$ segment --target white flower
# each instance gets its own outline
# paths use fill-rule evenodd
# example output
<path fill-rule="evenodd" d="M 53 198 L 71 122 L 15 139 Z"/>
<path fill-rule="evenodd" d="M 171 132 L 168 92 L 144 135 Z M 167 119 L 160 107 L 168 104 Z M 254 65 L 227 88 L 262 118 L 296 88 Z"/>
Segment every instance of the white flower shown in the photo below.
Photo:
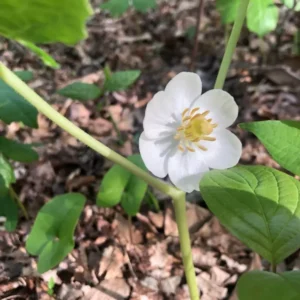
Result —
<path fill-rule="evenodd" d="M 142 158 L 147 168 L 158 177 L 164 177 L 168 174 L 173 184 L 182 190 L 188 192 L 199 189 L 199 183 L 202 176 L 211 169 L 224 169 L 229 168 L 237 164 L 241 156 L 242 146 L 240 140 L 226 128 L 236 120 L 238 113 L 238 107 L 233 98 L 227 92 L 217 89 L 211 90 L 201 95 L 202 85 L 199 75 L 193 73 L 183 72 L 176 76 L 167 84 L 166 89 L 155 94 L 147 106 L 143 124 L 144 130 L 139 141 L 139 146 Z"/>

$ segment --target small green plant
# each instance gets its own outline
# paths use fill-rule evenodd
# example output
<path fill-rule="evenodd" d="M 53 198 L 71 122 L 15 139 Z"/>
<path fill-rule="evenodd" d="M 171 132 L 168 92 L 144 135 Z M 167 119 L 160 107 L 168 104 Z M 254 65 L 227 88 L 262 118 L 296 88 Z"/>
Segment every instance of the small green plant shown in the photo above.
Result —
<path fill-rule="evenodd" d="M 51 277 L 48 283 L 48 289 L 47 291 L 48 295 L 53 296 L 54 294 L 54 292 L 55 282 L 53 277 Z"/>
<path fill-rule="evenodd" d="M 247 26 L 250 31 L 255 33 L 261 37 L 272 31 L 276 28 L 278 22 L 279 16 L 279 10 L 274 0 L 251 0 L 247 13 Z M 239 4 L 241 0 L 216 0 L 216 6 L 221 15 L 222 21 L 225 24 L 229 24 L 234 22 L 236 14 L 238 11 Z M 300 2 L 297 0 L 281 0 L 281 2 L 289 8 L 299 12 L 300 9 Z"/>
<path fill-rule="evenodd" d="M 112 16 L 114 17 L 118 17 L 120 16 L 124 13 L 131 7 L 132 7 L 138 11 L 144 13 L 148 11 L 148 10 L 156 7 L 156 0 L 108 0 L 108 1 L 100 6 L 103 9 L 109 11 Z"/>

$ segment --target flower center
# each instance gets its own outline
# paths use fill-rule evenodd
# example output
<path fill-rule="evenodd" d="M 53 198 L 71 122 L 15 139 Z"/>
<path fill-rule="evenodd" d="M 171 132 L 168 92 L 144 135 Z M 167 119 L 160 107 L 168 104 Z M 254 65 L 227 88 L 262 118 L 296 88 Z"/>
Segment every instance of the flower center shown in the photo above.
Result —
<path fill-rule="evenodd" d="M 201 150 L 206 151 L 208 149 L 199 143 L 201 140 L 206 141 L 215 141 L 216 138 L 209 136 L 217 126 L 217 124 L 212 124 L 212 119 L 206 119 L 206 117 L 209 113 L 209 111 L 206 111 L 200 114 L 198 111 L 200 109 L 199 107 L 191 110 L 187 108 L 182 112 L 182 121 L 181 126 L 177 127 L 177 132 L 174 137 L 175 139 L 180 141 L 178 148 L 182 152 L 186 150 L 191 152 L 195 152 L 194 145 Z"/>

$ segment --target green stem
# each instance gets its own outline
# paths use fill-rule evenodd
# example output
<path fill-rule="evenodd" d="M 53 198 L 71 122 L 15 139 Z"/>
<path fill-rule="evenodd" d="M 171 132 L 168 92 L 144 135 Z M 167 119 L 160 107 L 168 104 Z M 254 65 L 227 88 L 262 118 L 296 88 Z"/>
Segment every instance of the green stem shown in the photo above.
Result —
<path fill-rule="evenodd" d="M 168 195 L 173 199 L 182 252 L 184 268 L 191 296 L 191 300 L 199 300 L 199 293 L 197 288 L 195 272 L 192 259 L 190 239 L 186 220 L 185 193 L 170 185 L 152 176 L 131 162 L 109 148 L 86 133 L 63 116 L 31 89 L 11 71 L 4 65 L 0 62 L 0 78 L 21 95 L 38 110 L 55 123 L 67 132 L 76 138 L 80 141 L 108 159 L 118 164 L 131 172 L 135 175 L 143 180 L 153 187 Z"/>
<path fill-rule="evenodd" d="M 186 198 L 184 192 L 178 191 L 178 195 L 175 197 L 173 197 L 173 201 L 175 212 L 176 222 L 178 226 L 180 244 L 186 279 L 189 287 L 190 296 L 191 300 L 195 300 L 200 299 L 199 291 L 198 291 L 196 279 L 194 266 L 192 256 L 191 243 L 188 229 L 186 213 Z"/>
<path fill-rule="evenodd" d="M 233 55 L 235 49 L 237 44 L 244 21 L 244 20 L 246 16 L 247 8 L 250 0 L 241 0 L 240 3 L 237 13 L 236 19 L 229 39 L 226 48 L 224 56 L 219 71 L 214 88 L 217 89 L 222 89 L 224 85 L 224 84 L 227 74 Z"/>

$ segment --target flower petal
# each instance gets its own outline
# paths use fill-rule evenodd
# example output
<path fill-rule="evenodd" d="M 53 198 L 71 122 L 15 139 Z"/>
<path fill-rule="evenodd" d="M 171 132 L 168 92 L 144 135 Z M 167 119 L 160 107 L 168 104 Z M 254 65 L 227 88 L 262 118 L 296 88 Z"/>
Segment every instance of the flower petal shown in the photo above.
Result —
<path fill-rule="evenodd" d="M 169 152 L 176 147 L 175 142 L 172 138 L 167 138 L 159 140 L 152 140 L 147 138 L 144 132 L 140 135 L 139 143 L 139 147 L 141 156 L 148 170 L 149 170 L 156 176 L 162 178 L 167 175 L 167 160 Z"/>
<path fill-rule="evenodd" d="M 226 129 L 218 129 L 213 132 L 212 136 L 216 137 L 216 141 L 211 142 L 207 142 L 201 141 L 200 144 L 204 146 L 209 150 L 205 151 L 202 151 L 202 155 L 204 160 L 209 168 L 218 169 L 225 169 L 230 168 L 236 165 L 240 159 L 242 152 L 242 146 L 241 142 L 235 134 Z"/>
<path fill-rule="evenodd" d="M 199 157 L 196 152 L 192 152 L 184 151 L 186 152 L 176 151 L 169 157 L 168 162 L 168 172 L 170 179 L 173 183 L 177 187 L 186 192 L 191 192 L 194 190 L 199 190 L 199 184 L 200 180 L 205 173 L 210 170 L 206 164 L 205 164 L 204 160 Z"/>
<path fill-rule="evenodd" d="M 174 109 L 172 101 L 164 91 L 160 91 L 154 95 L 153 99 L 149 102 L 146 109 L 145 116 L 143 124 L 145 136 L 151 139 L 157 139 L 165 137 L 169 135 L 175 134 L 176 128 L 179 126 L 177 122 L 175 122 L 172 116 Z"/>
<path fill-rule="evenodd" d="M 220 89 L 214 89 L 205 93 L 200 97 L 192 104 L 192 108 L 200 107 L 201 112 L 209 110 L 210 112 L 206 118 L 212 118 L 212 123 L 217 123 L 219 128 L 226 128 L 234 123 L 238 115 L 238 107 L 233 98 L 230 94 Z"/>
<path fill-rule="evenodd" d="M 172 103 L 173 111 L 176 112 L 176 116 L 180 118 L 182 113 L 184 109 L 189 108 L 191 104 L 195 99 L 201 95 L 202 91 L 202 83 L 200 77 L 196 73 L 186 72 L 181 72 L 172 79 L 167 85 L 165 91 L 170 98 L 172 99 Z"/>

